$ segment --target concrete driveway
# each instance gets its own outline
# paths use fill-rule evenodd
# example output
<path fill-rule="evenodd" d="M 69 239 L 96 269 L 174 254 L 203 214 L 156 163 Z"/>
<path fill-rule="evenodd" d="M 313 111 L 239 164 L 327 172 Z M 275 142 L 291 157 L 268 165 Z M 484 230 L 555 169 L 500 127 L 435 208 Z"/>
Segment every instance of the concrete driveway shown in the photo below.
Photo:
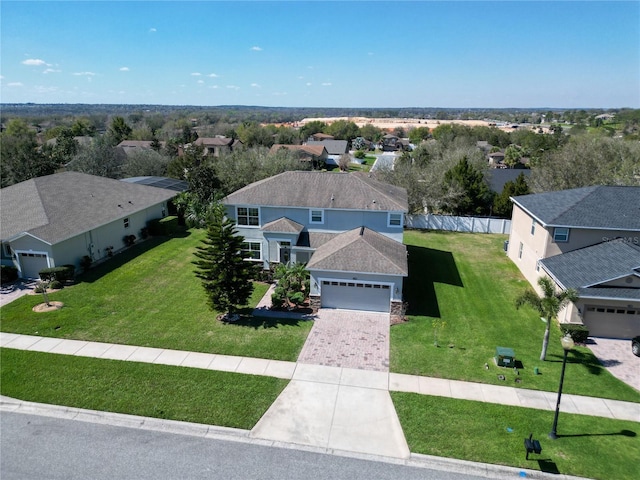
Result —
<path fill-rule="evenodd" d="M 603 366 L 614 376 L 640 391 L 640 357 L 636 357 L 631 350 L 631 340 L 625 340 L 602 338 L 590 337 L 587 345 Z"/>

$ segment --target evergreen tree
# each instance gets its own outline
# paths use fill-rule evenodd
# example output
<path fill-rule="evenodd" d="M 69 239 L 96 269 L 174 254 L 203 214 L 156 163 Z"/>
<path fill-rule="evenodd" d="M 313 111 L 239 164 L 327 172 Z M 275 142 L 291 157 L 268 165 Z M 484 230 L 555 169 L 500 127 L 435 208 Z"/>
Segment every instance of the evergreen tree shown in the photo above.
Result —
<path fill-rule="evenodd" d="M 442 208 L 454 215 L 480 215 L 487 214 L 492 201 L 492 195 L 484 178 L 483 173 L 472 165 L 465 155 L 458 163 L 458 164 L 446 173 L 444 179 L 444 183 L 447 188 L 451 188 L 456 187 L 461 189 L 462 195 L 454 201 Z"/>
<path fill-rule="evenodd" d="M 222 312 L 227 320 L 235 319 L 238 306 L 246 304 L 253 291 L 252 277 L 254 268 L 253 264 L 244 260 L 241 255 L 244 237 L 237 235 L 234 222 L 230 219 L 226 219 L 217 214 L 208 227 L 207 237 L 202 241 L 203 245 L 196 247 L 195 255 L 198 259 L 193 262 L 197 267 L 196 276 L 202 280 L 202 284 L 207 294 L 209 304 L 212 310 Z"/>
<path fill-rule="evenodd" d="M 509 198 L 512 197 L 530 194 L 531 192 L 523 173 L 520 173 L 515 181 L 507 181 L 505 184 L 501 193 L 495 197 L 493 207 L 493 213 L 498 216 L 506 218 L 510 218 L 512 213 L 513 205 Z"/>

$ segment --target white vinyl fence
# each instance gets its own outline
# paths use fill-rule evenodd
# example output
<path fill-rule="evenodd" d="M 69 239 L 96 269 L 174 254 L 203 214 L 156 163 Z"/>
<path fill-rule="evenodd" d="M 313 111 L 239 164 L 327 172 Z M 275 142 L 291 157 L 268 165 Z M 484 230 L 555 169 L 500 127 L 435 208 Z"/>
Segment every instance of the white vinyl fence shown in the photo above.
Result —
<path fill-rule="evenodd" d="M 405 215 L 405 227 L 409 228 L 435 230 L 480 233 L 510 234 L 511 220 L 498 218 L 450 216 L 428 214 L 424 215 Z"/>

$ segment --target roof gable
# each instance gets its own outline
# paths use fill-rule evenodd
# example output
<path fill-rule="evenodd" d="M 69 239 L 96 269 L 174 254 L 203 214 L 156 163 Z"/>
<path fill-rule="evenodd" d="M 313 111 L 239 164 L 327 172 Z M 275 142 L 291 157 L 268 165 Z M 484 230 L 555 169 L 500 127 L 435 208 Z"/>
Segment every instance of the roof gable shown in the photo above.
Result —
<path fill-rule="evenodd" d="M 581 188 L 513 197 L 512 201 L 547 226 L 558 226 L 603 229 L 640 230 L 640 187 L 626 186 L 593 186 Z"/>
<path fill-rule="evenodd" d="M 265 232 L 280 233 L 288 233 L 299 234 L 304 228 L 304 226 L 286 217 L 282 217 L 264 225 L 261 230 Z"/>
<path fill-rule="evenodd" d="M 233 205 L 280 206 L 335 209 L 383 211 L 408 211 L 407 193 L 404 189 L 380 182 L 365 174 L 357 172 L 351 173 L 289 171 L 251 184 L 225 197 L 223 203 Z"/>
<path fill-rule="evenodd" d="M 407 254 L 405 245 L 365 227 L 359 227 L 336 236 L 320 247 L 315 251 L 307 265 L 308 270 L 346 271 L 406 276 L 408 272 Z"/>
<path fill-rule="evenodd" d="M 57 174 L 35 178 L 0 190 L 2 238 L 7 239 L 26 232 L 48 243 L 53 244 L 165 201 L 176 195 L 175 191 L 160 188 L 134 184 L 112 179 L 75 172 L 64 172 Z"/>

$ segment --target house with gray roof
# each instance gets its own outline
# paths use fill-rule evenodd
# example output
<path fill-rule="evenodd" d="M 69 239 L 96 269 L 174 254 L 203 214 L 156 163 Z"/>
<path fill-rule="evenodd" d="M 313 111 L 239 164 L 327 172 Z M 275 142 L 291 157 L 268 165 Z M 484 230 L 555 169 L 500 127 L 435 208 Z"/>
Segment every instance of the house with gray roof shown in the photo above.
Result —
<path fill-rule="evenodd" d="M 16 266 L 22 278 L 38 278 L 38 272 L 44 268 L 72 264 L 78 266 L 85 255 L 95 261 L 107 257 L 112 252 L 125 248 L 123 237 L 133 235 L 140 239 L 142 230 L 150 220 L 163 217 L 167 214 L 167 202 L 178 193 L 174 190 L 132 183 L 76 172 L 65 172 L 31 179 L 0 190 L 0 219 L 1 263 Z"/>
<path fill-rule="evenodd" d="M 549 276 L 560 289 L 576 288 L 581 298 L 562 312 L 560 322 L 581 323 L 588 327 L 592 336 L 627 338 L 640 334 L 640 187 L 626 186 L 591 186 L 581 188 L 513 197 L 512 227 L 507 251 L 508 255 L 532 285 L 536 288 L 538 278 L 543 275 Z"/>
<path fill-rule="evenodd" d="M 311 276 L 310 300 L 313 308 L 342 308 L 399 313 L 402 303 L 403 278 L 408 274 L 406 248 L 403 243 L 404 214 L 408 211 L 407 193 L 404 189 L 382 183 L 361 172 L 343 173 L 308 171 L 289 171 L 249 185 L 223 198 L 228 217 L 235 220 L 238 232 L 245 238 L 244 256 L 249 260 L 259 262 L 266 270 L 271 264 L 283 262 L 298 262 L 306 264 Z"/>

